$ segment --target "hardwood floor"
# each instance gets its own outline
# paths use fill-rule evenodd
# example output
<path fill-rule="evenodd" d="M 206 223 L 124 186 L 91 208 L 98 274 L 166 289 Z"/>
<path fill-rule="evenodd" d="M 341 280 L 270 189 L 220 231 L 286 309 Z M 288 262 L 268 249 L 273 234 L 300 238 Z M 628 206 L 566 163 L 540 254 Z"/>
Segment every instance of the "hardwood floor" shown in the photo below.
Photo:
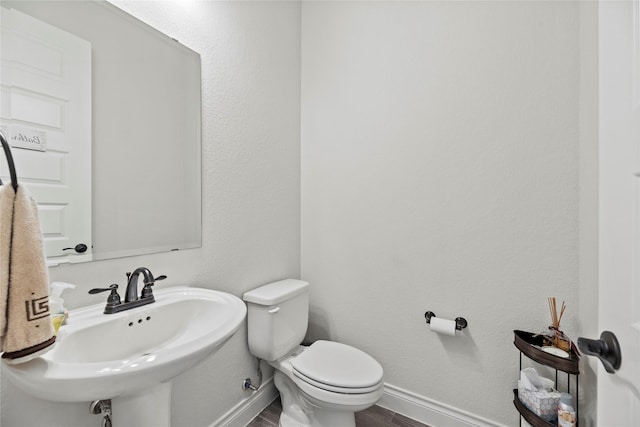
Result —
<path fill-rule="evenodd" d="M 356 413 L 356 423 L 357 427 L 430 427 L 411 419 L 378 406 L 374 406 L 364 411 Z M 279 397 L 246 426 L 249 427 L 278 427 L 279 416 L 282 409 Z"/>

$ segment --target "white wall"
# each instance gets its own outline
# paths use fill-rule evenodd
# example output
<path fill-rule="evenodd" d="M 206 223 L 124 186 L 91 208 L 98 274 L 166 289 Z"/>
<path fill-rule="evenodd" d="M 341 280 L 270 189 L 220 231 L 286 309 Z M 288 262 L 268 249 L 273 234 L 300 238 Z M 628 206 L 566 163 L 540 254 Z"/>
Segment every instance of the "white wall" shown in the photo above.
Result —
<path fill-rule="evenodd" d="M 502 424 L 516 425 L 518 418 L 511 402 L 518 374 L 518 352 L 513 345 L 513 329 L 540 331 L 549 324 L 547 296 L 555 296 L 569 304 L 562 324 L 574 339 L 578 321 L 579 239 L 578 209 L 579 165 L 579 2 L 476 2 L 302 2 L 302 277 L 312 283 L 312 338 L 327 336 L 362 348 L 378 359 L 385 369 L 385 382 L 428 399 Z M 445 318 L 466 317 L 469 328 L 456 338 L 431 334 L 422 317 L 428 309 Z"/>
<path fill-rule="evenodd" d="M 203 176 L 203 245 L 201 249 L 51 268 L 51 280 L 62 280 L 78 284 L 79 288 L 65 297 L 70 308 L 101 301 L 103 296 L 86 296 L 87 289 L 115 282 L 124 283 L 124 272 L 139 266 L 148 266 L 154 273 L 169 275 L 160 287 L 187 284 L 224 290 L 240 296 L 244 291 L 273 280 L 299 276 L 300 206 L 299 118 L 300 112 L 300 3 L 222 2 L 143 2 L 128 0 L 114 2 L 120 7 L 199 52 L 202 56 Z M 201 365 L 176 379 L 173 390 L 173 424 L 177 426 L 208 426 L 249 394 L 241 390 L 242 379 L 255 375 L 255 364 L 247 349 L 244 324 L 238 333 L 216 354 Z M 23 427 L 47 425 L 64 427 L 100 425 L 100 418 L 88 413 L 88 404 L 59 404 L 36 400 L 23 393 L 3 378 L 2 387 L 2 426 L 7 427 Z"/>

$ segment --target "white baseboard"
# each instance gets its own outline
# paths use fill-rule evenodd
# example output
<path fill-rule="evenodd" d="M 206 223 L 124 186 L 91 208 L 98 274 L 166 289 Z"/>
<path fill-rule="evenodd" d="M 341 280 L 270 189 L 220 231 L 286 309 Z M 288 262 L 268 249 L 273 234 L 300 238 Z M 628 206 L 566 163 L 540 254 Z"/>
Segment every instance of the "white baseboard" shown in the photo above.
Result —
<path fill-rule="evenodd" d="M 385 384 L 383 395 L 377 404 L 382 407 L 403 415 L 430 426 L 438 427 L 507 427 L 496 422 L 442 403 L 424 397 L 389 384 Z"/>
<path fill-rule="evenodd" d="M 278 392 L 273 382 L 273 378 L 269 378 L 263 382 L 259 389 L 247 398 L 240 402 L 220 418 L 213 423 L 210 427 L 244 427 L 254 418 L 264 410 L 278 396 Z"/>
<path fill-rule="evenodd" d="M 408 417 L 430 426 L 437 427 L 508 427 L 494 421 L 424 397 L 389 384 L 385 384 L 383 395 L 377 405 Z M 273 401 L 279 395 L 271 377 L 263 383 L 258 391 L 239 403 L 211 425 L 211 427 L 244 427 Z"/>

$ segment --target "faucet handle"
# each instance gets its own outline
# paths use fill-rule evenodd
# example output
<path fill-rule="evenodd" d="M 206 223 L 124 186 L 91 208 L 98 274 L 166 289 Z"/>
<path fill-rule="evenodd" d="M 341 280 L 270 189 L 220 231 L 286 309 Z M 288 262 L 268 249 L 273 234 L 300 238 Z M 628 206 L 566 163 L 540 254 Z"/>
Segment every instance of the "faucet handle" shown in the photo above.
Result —
<path fill-rule="evenodd" d="M 144 283 L 144 285 L 152 285 L 157 281 L 163 280 L 167 278 L 167 276 L 165 275 L 161 275 L 159 276 L 154 278 L 150 281 L 147 282 L 146 280 Z"/>
<path fill-rule="evenodd" d="M 113 284 L 106 288 L 94 288 L 88 291 L 89 294 L 95 294 L 104 292 L 108 291 L 112 291 L 112 292 L 118 289 L 118 285 L 117 284 Z"/>
<path fill-rule="evenodd" d="M 119 285 L 115 284 L 111 284 L 108 288 L 94 288 L 88 291 L 89 294 L 95 294 L 104 292 L 111 291 L 111 292 L 107 300 L 107 305 L 116 305 L 121 303 L 120 297 L 117 291 Z"/>
<path fill-rule="evenodd" d="M 144 286 L 141 293 L 141 298 L 146 298 L 153 297 L 153 293 L 152 288 L 156 281 L 164 280 L 168 277 L 165 275 L 161 275 L 148 282 L 144 282 Z"/>

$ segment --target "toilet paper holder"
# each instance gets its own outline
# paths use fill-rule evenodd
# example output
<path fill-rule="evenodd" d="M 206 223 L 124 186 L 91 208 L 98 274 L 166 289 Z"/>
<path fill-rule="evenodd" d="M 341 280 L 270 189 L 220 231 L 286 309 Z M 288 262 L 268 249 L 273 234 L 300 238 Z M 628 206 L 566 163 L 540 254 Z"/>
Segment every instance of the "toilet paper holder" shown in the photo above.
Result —
<path fill-rule="evenodd" d="M 466 319 L 462 317 L 456 317 L 455 320 L 456 326 L 456 330 L 460 330 L 465 329 L 468 325 L 468 323 Z M 432 317 L 437 317 L 434 312 L 428 310 L 425 314 L 426 323 L 429 325 Z"/>

